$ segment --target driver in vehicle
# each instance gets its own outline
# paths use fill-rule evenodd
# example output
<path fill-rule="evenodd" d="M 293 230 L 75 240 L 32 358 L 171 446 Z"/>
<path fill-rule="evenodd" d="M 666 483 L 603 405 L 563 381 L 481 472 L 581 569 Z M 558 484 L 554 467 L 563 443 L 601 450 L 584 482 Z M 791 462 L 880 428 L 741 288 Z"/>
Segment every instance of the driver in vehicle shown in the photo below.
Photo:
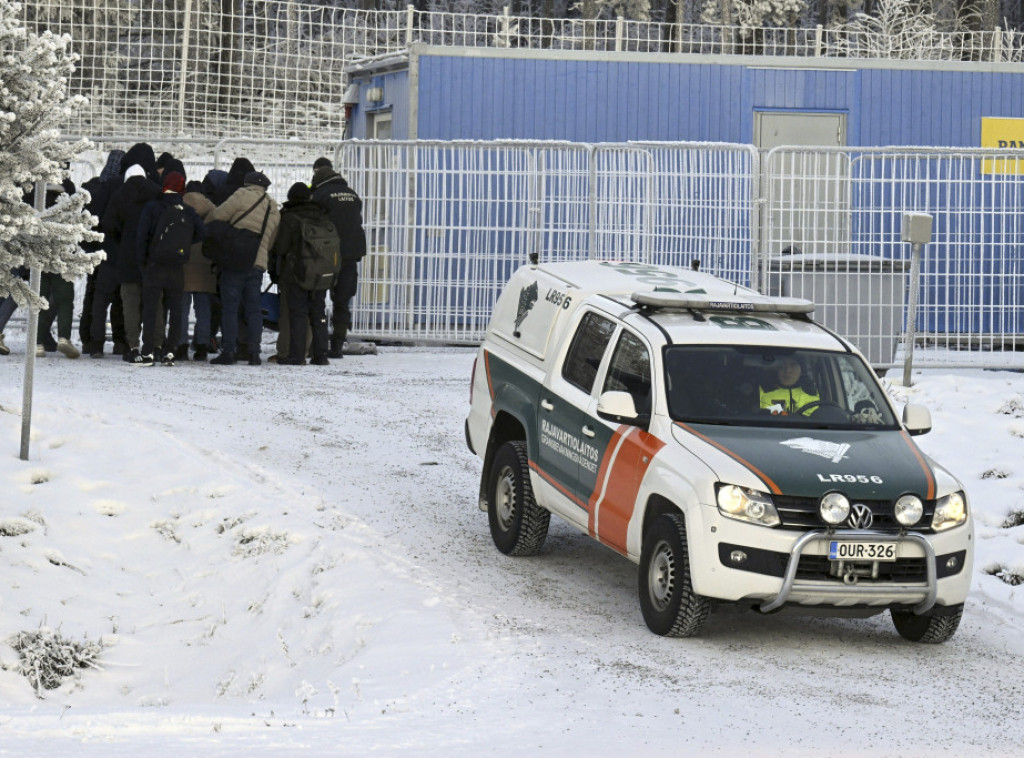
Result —
<path fill-rule="evenodd" d="M 770 411 L 772 415 L 784 415 L 793 413 L 810 403 L 820 401 L 820 397 L 813 385 L 808 382 L 801 384 L 802 366 L 796 358 L 784 357 L 775 372 L 776 381 L 772 386 L 760 386 L 760 408 Z M 816 409 L 809 409 L 808 413 L 813 413 Z"/>

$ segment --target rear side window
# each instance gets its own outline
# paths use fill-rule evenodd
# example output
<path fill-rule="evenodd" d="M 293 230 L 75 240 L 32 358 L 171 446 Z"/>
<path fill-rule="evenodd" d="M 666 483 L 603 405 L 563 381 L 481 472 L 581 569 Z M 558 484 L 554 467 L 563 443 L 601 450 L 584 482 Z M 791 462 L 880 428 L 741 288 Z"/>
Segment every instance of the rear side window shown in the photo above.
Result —
<path fill-rule="evenodd" d="M 590 311 L 584 316 L 574 336 L 562 369 L 562 376 L 566 381 L 587 393 L 591 393 L 602 358 L 615 330 L 615 323 Z"/>

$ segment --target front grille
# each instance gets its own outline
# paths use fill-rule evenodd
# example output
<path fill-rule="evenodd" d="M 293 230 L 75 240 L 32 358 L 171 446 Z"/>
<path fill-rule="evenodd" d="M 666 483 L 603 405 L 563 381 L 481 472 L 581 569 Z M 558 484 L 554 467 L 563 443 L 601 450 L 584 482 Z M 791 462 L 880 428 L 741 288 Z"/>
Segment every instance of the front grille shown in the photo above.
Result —
<path fill-rule="evenodd" d="M 805 530 L 817 528 L 823 528 L 827 526 L 819 516 L 819 498 L 809 498 L 774 495 L 773 501 L 777 509 L 784 529 Z M 898 532 L 903 528 L 894 518 L 894 501 L 886 500 L 855 500 L 871 508 L 873 519 L 872 529 L 885 532 Z M 924 514 L 919 524 L 930 524 L 934 511 L 934 501 L 924 501 Z M 913 529 L 918 532 L 931 533 L 930 528 L 919 526 Z M 849 528 L 844 523 L 835 527 L 838 532 Z"/>
<path fill-rule="evenodd" d="M 718 548 L 720 563 L 725 567 L 782 578 L 785 574 L 790 554 L 725 543 L 719 543 Z M 927 558 L 901 558 L 894 562 L 879 562 L 878 579 L 860 577 L 859 582 L 877 582 L 910 583 L 927 581 Z M 830 561 L 827 556 L 803 555 L 800 559 L 796 575 L 797 580 L 826 581 L 842 583 L 842 578 L 829 575 Z M 961 570 L 965 556 L 965 551 L 953 554 L 938 556 L 936 560 L 939 578 L 957 573 Z M 748 559 L 742 564 L 733 563 L 730 555 L 735 551 L 743 552 Z M 958 558 L 958 569 L 945 569 L 945 562 L 952 557 Z"/>
<path fill-rule="evenodd" d="M 892 562 L 879 562 L 877 579 L 861 577 L 859 581 L 866 582 L 890 582 L 905 583 L 926 581 L 927 577 L 926 558 L 902 558 Z M 800 560 L 796 576 L 797 580 L 836 581 L 843 581 L 829 574 L 830 561 L 827 556 L 813 556 L 803 555 Z M 780 573 L 784 574 L 789 555 L 775 552 L 780 568 Z"/>

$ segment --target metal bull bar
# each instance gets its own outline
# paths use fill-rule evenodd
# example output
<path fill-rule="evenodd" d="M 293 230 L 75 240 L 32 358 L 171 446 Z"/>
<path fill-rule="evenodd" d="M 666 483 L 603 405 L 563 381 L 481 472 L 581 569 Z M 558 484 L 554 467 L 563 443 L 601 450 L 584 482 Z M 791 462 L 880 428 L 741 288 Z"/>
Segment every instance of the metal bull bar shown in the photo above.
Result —
<path fill-rule="evenodd" d="M 821 529 L 804 534 L 794 545 L 787 566 L 782 586 L 775 598 L 762 604 L 757 609 L 764 613 L 770 612 L 784 606 L 792 592 L 805 592 L 823 595 L 846 595 L 851 591 L 846 584 L 839 586 L 827 586 L 816 583 L 795 581 L 801 556 L 808 545 L 818 540 L 854 541 L 860 539 L 869 539 L 874 542 L 886 542 L 899 543 L 905 541 L 916 542 L 922 546 L 926 559 L 926 582 L 925 586 L 857 585 L 857 592 L 866 595 L 909 597 L 916 598 L 924 592 L 924 599 L 912 609 L 914 613 L 920 615 L 932 608 L 937 599 L 937 573 L 934 548 L 923 535 L 913 533 L 893 535 L 864 530 L 853 530 L 833 534 Z"/>

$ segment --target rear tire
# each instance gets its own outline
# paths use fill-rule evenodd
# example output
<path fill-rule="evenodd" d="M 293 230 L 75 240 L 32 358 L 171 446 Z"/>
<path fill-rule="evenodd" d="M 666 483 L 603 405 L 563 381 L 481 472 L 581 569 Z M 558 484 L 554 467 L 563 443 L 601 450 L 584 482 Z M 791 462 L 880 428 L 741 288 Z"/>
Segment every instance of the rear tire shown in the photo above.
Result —
<path fill-rule="evenodd" d="M 910 641 L 928 644 L 936 644 L 946 642 L 955 634 L 961 620 L 963 611 L 963 604 L 934 608 L 925 614 L 917 615 L 909 611 L 890 610 L 893 623 L 900 636 Z"/>
<path fill-rule="evenodd" d="M 644 619 L 649 629 L 656 634 L 669 637 L 692 637 L 700 634 L 710 612 L 711 602 L 693 591 L 689 563 L 685 521 L 681 514 L 665 514 L 656 519 L 645 536 L 641 554 L 638 584 L 640 605 Z"/>
<path fill-rule="evenodd" d="M 551 513 L 536 504 L 530 480 L 528 459 L 525 442 L 514 441 L 502 444 L 495 454 L 489 472 L 487 488 L 488 502 L 488 516 L 492 538 L 496 547 L 503 553 L 514 556 L 528 556 L 537 554 L 541 548 L 548 532 Z"/>

